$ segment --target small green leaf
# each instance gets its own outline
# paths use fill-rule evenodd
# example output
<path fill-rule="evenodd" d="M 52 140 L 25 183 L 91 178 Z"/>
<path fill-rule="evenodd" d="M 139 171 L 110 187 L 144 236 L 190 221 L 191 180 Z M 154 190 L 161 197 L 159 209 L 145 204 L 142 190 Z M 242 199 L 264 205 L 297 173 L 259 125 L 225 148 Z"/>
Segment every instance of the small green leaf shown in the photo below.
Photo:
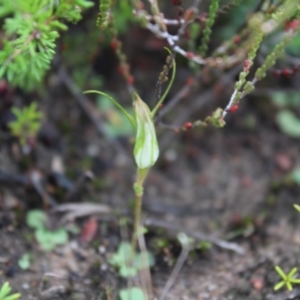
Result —
<path fill-rule="evenodd" d="M 119 292 L 119 299 L 122 300 L 147 300 L 143 292 L 140 288 L 134 287 L 132 288 L 124 289 Z"/>
<path fill-rule="evenodd" d="M 20 298 L 21 296 L 21 294 L 17 293 L 10 295 L 8 294 L 11 292 L 11 288 L 8 282 L 5 282 L 2 286 L 0 290 L 0 300 L 15 300 Z"/>
<path fill-rule="evenodd" d="M 6 297 L 3 299 L 0 298 L 0 300 L 15 300 L 20 298 L 21 296 L 21 294 L 17 293 L 16 294 L 10 295 Z"/>
<path fill-rule="evenodd" d="M 286 282 L 287 289 L 290 291 L 294 290 L 293 289 L 292 284 L 290 282 Z"/>
<path fill-rule="evenodd" d="M 134 277 L 137 273 L 137 269 L 134 268 L 126 265 L 119 267 L 119 272 L 120 276 L 126 278 L 130 277 Z"/>
<path fill-rule="evenodd" d="M 279 91 L 272 93 L 272 102 L 276 105 L 281 108 L 289 106 L 292 107 L 299 107 L 300 104 L 299 99 L 299 93 L 295 91 L 286 92 L 282 92 Z"/>
<path fill-rule="evenodd" d="M 126 242 L 122 242 L 119 246 L 118 251 L 110 258 L 109 262 L 113 265 L 118 266 L 126 264 L 134 255 L 134 252 L 130 243 Z"/>
<path fill-rule="evenodd" d="M 8 282 L 5 282 L 1 288 L 0 293 L 0 299 L 4 298 L 6 296 L 10 293 L 11 289 Z"/>
<path fill-rule="evenodd" d="M 217 108 L 212 114 L 212 115 L 207 117 L 205 120 L 205 122 L 209 123 L 218 128 L 221 128 L 225 126 L 226 124 L 222 116 L 223 112 L 223 109 L 219 108 Z"/>
<path fill-rule="evenodd" d="M 279 266 L 275 266 L 275 269 L 280 276 L 284 279 L 288 278 L 287 277 L 287 276 Z"/>
<path fill-rule="evenodd" d="M 108 262 L 119 269 L 119 273 L 121 277 L 130 277 L 135 276 L 140 269 L 147 268 L 154 264 L 154 259 L 152 255 L 148 252 L 144 253 L 136 253 L 133 249 L 131 244 L 127 242 L 122 242 L 119 246 L 117 252 L 113 254 L 111 258 L 110 258 Z"/>
<path fill-rule="evenodd" d="M 125 277 L 131 277 L 136 275 L 137 273 L 137 269 L 133 267 L 133 259 L 134 261 L 136 255 L 130 243 L 126 242 L 122 242 L 119 246 L 118 251 L 115 253 L 113 255 L 109 260 L 109 263 L 113 265 L 118 268 L 119 268 L 119 272 L 120 276 Z"/>
<path fill-rule="evenodd" d="M 286 282 L 282 281 L 278 283 L 277 283 L 274 288 L 275 292 L 276 291 L 282 288 L 285 284 L 285 283 Z"/>
<path fill-rule="evenodd" d="M 62 228 L 61 228 L 55 231 L 49 231 L 45 229 L 38 229 L 35 234 L 36 238 L 38 242 L 44 250 L 49 251 L 53 250 L 57 245 L 62 245 L 68 242 L 68 235 L 66 231 Z"/>
<path fill-rule="evenodd" d="M 294 268 L 289 272 L 288 277 L 291 278 L 296 274 L 297 270 L 297 268 Z"/>
<path fill-rule="evenodd" d="M 282 132 L 293 138 L 299 138 L 300 136 L 300 121 L 291 111 L 287 110 L 282 110 L 277 114 L 276 119 L 278 125 Z"/>
<path fill-rule="evenodd" d="M 28 226 L 35 229 L 44 228 L 46 225 L 47 221 L 47 217 L 45 213 L 43 211 L 39 210 L 32 210 L 28 212 L 26 218 L 26 222 Z"/>
<path fill-rule="evenodd" d="M 30 265 L 31 255 L 28 253 L 24 253 L 20 258 L 18 261 L 18 263 L 19 267 L 23 270 L 25 270 L 29 269 Z"/>
<path fill-rule="evenodd" d="M 148 252 L 144 252 L 137 254 L 136 255 L 135 262 L 134 260 L 135 265 L 138 270 L 143 269 L 149 268 L 150 267 L 154 265 L 155 259 L 154 261 L 154 257 L 150 252 L 146 251 Z"/>

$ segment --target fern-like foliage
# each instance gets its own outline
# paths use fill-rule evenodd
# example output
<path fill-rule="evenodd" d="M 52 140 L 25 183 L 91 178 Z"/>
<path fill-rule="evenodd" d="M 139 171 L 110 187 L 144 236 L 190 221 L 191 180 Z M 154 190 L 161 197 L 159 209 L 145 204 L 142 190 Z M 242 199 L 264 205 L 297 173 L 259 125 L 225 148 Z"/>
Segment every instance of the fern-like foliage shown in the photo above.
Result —
<path fill-rule="evenodd" d="M 59 32 L 68 29 L 64 22 L 76 22 L 80 20 L 82 10 L 91 7 L 94 3 L 84 0 L 76 0 L 72 1 L 64 0 L 16 0 L 12 1 L 0 0 L 0 18 L 5 18 L 3 28 L 2 27 L 4 38 L 0 44 L 0 78 L 6 76 L 10 83 L 28 90 L 34 87 L 42 78 L 49 67 L 55 53 L 55 41 L 59 36 Z"/>

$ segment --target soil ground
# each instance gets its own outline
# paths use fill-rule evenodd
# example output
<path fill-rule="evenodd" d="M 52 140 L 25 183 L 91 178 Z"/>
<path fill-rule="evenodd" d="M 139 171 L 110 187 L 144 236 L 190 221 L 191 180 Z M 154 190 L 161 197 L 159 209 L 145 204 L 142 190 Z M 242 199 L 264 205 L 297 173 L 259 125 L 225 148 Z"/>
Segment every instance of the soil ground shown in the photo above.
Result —
<path fill-rule="evenodd" d="M 201 232 L 237 243 L 246 252 L 242 255 L 213 245 L 207 250 L 192 250 L 184 266 L 169 293 L 168 299 L 298 299 L 300 292 L 297 288 L 291 292 L 274 292 L 273 287 L 279 279 L 273 268 L 278 264 L 286 270 L 299 265 L 299 216 L 292 205 L 299 202 L 299 186 L 280 184 L 286 173 L 285 161 L 293 163 L 288 168 L 299 165 L 298 142 L 283 135 L 273 126 L 260 124 L 258 113 L 252 112 L 257 121 L 255 128 L 248 130 L 241 128 L 243 113 L 232 116 L 228 126 L 222 130 L 211 129 L 205 132 L 189 132 L 178 135 L 166 149 L 159 164 L 151 173 L 147 181 L 144 208 L 145 219 L 164 222 L 178 231 Z M 78 235 L 73 235 L 67 244 L 49 253 L 41 250 L 35 241 L 31 230 L 26 226 L 25 215 L 28 210 L 44 206 L 29 198 L 39 198 L 32 192 L 13 185 L 11 189 L 2 187 L 1 231 L 0 260 L 2 282 L 8 280 L 14 288 L 22 293 L 22 299 L 110 299 L 107 292 L 112 290 L 112 300 L 118 288 L 126 286 L 126 281 L 119 278 L 116 271 L 107 263 L 107 259 L 117 247 L 121 240 L 118 219 L 112 215 L 96 216 L 98 226 L 94 242 L 82 244 Z M 90 182 L 86 183 L 77 203 L 91 201 L 108 205 L 120 211 L 127 211 L 132 197 L 131 182 L 134 178 L 132 162 L 126 162 L 108 150 L 98 160 L 103 160 L 98 176 L 104 181 L 100 189 L 95 189 Z M 150 226 L 146 238 L 157 259 L 152 271 L 154 292 L 158 294 L 162 289 L 180 252 L 180 247 L 172 230 L 162 231 Z M 105 145 L 89 125 L 82 136 L 86 143 Z M 34 258 L 29 270 L 23 271 L 18 267 L 18 260 L 27 251 Z M 154 241 L 159 238 L 168 240 L 165 247 L 161 249 L 154 246 Z M 82 229 L 88 217 L 71 221 Z M 52 222 L 60 220 L 61 215 L 50 213 Z M 4 147 L 1 160 L 8 162 Z M 43 160 L 54 153 L 43 153 Z M 39 151 L 50 152 L 45 148 Z M 114 157 L 114 163 L 108 162 Z M 54 277 L 46 275 L 51 272 Z"/>

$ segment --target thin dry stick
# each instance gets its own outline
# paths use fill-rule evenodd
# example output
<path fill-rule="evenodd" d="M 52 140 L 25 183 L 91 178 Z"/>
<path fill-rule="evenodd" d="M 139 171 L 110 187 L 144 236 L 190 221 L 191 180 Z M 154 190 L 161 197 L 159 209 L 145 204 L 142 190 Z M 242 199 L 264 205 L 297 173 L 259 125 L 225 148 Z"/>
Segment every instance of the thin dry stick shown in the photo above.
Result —
<path fill-rule="evenodd" d="M 167 282 L 159 299 L 160 300 L 164 300 L 168 294 L 169 291 L 174 283 L 182 268 L 189 254 L 190 250 L 190 243 L 186 244 L 183 244 L 182 249 L 180 255 L 170 276 Z"/>
<path fill-rule="evenodd" d="M 147 218 L 145 221 L 145 225 L 148 226 L 163 228 L 177 233 L 179 232 L 183 232 L 188 236 L 194 238 L 198 240 L 205 241 L 209 242 L 221 248 L 233 251 L 239 254 L 244 254 L 245 250 L 240 246 L 235 243 L 229 242 L 198 231 L 188 230 L 190 229 L 185 229 L 180 226 L 161 220 L 159 220 L 151 218 Z"/>
<path fill-rule="evenodd" d="M 160 109 L 157 115 L 157 120 L 161 119 L 165 114 L 166 114 L 173 108 L 189 93 L 191 89 L 191 86 L 185 85 L 181 88 L 181 89 L 169 102 L 164 105 L 162 109 Z"/>
<path fill-rule="evenodd" d="M 42 182 L 44 178 L 43 177 L 38 171 L 31 171 L 29 175 L 29 179 L 32 185 L 37 192 L 42 198 L 45 204 L 47 204 L 51 206 L 51 207 L 55 207 L 57 206 L 57 202 L 54 198 L 49 195 L 44 187 Z"/>

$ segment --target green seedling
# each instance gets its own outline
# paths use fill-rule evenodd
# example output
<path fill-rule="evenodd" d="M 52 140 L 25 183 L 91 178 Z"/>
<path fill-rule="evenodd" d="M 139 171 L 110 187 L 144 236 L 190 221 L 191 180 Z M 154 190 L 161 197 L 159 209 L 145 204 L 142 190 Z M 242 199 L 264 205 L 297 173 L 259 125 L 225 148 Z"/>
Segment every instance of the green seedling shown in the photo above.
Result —
<path fill-rule="evenodd" d="M 131 287 L 133 288 L 129 288 L 120 290 L 119 295 L 119 299 L 122 300 L 147 300 L 144 293 L 141 289 L 136 287 Z"/>
<path fill-rule="evenodd" d="M 0 290 L 0 300 L 15 300 L 20 298 L 21 296 L 22 295 L 18 293 L 12 294 L 10 295 L 12 289 L 11 288 L 9 283 L 7 282 L 5 282 L 2 286 Z"/>
<path fill-rule="evenodd" d="M 131 244 L 127 242 L 121 242 L 117 251 L 117 252 L 113 254 L 109 261 L 109 263 L 117 268 L 120 276 L 125 278 L 130 277 L 137 275 L 138 271 L 145 268 L 148 268 L 154 264 L 154 259 L 150 252 L 137 253 L 133 248 Z"/>
<path fill-rule="evenodd" d="M 26 143 L 27 139 L 31 137 L 35 137 L 41 125 L 41 121 L 42 115 L 40 111 L 39 111 L 35 102 L 33 102 L 28 106 L 22 109 L 15 107 L 12 108 L 12 113 L 16 116 L 16 120 L 9 123 L 9 127 L 13 135 L 19 139 L 21 144 L 23 145 Z"/>
<path fill-rule="evenodd" d="M 44 250 L 49 251 L 53 250 L 56 246 L 65 244 L 68 240 L 68 235 L 67 230 L 61 227 L 55 230 L 47 230 L 47 216 L 43 211 L 39 210 L 32 210 L 27 213 L 26 222 L 27 220 L 27 225 L 35 230 L 35 237 L 38 242 Z"/>
<path fill-rule="evenodd" d="M 282 280 L 275 285 L 274 290 L 278 290 L 285 286 L 290 292 L 293 288 L 293 284 L 300 284 L 300 279 L 294 278 L 295 273 L 296 275 L 297 269 L 298 268 L 294 268 L 287 274 L 285 274 L 283 270 L 278 266 L 275 266 L 275 269 L 277 273 L 278 273 Z"/>
<path fill-rule="evenodd" d="M 29 253 L 24 253 L 20 258 L 18 261 L 18 263 L 19 267 L 23 270 L 25 270 L 29 269 L 31 262 L 32 257 L 31 256 Z"/>

